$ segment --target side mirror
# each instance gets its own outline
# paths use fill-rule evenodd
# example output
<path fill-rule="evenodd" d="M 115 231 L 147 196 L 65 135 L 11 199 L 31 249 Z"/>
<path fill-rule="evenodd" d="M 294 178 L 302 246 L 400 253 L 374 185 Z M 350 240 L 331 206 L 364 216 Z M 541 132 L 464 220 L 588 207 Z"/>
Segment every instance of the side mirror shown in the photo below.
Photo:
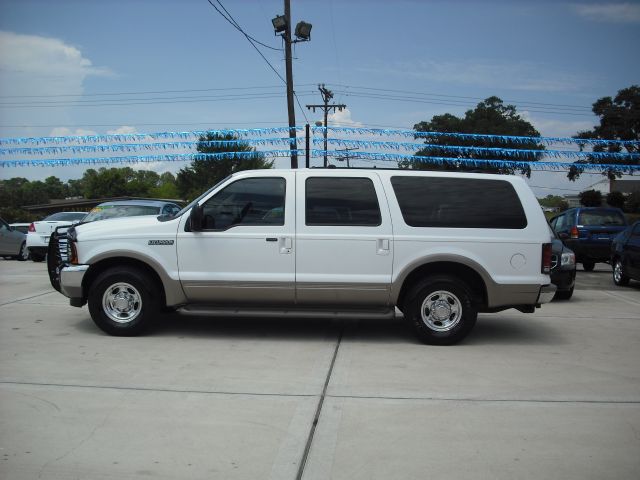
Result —
<path fill-rule="evenodd" d="M 189 221 L 189 226 L 191 231 L 202 231 L 203 217 L 203 206 L 196 204 L 192 209 L 190 214 Z"/>

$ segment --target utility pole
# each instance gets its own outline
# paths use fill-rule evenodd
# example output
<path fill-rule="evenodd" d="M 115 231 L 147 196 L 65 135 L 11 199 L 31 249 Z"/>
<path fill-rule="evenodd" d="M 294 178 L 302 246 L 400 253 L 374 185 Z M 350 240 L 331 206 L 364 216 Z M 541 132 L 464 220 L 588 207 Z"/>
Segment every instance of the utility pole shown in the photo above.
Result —
<path fill-rule="evenodd" d="M 358 150 L 358 148 L 356 147 L 347 147 L 343 149 L 338 149 L 335 151 L 344 152 L 346 153 L 344 154 L 346 155 L 335 158 L 339 161 L 345 161 L 346 159 L 347 164 L 347 168 L 350 168 L 350 164 L 349 161 L 350 157 L 348 151 Z"/>
<path fill-rule="evenodd" d="M 299 42 L 309 41 L 312 25 L 309 23 L 301 21 L 297 24 L 294 32 L 296 39 L 293 40 L 291 34 L 291 21 L 290 0 L 284 0 L 284 15 L 279 15 L 272 19 L 275 35 L 281 35 L 284 41 L 285 47 L 286 77 L 287 104 L 288 110 L 289 130 L 291 157 L 291 168 L 298 168 L 297 148 L 296 137 L 296 127 L 294 101 L 293 77 L 292 62 L 291 44 Z"/>
<path fill-rule="evenodd" d="M 327 123 L 328 113 L 332 108 L 335 113 L 335 110 L 341 111 L 347 106 L 344 104 L 335 104 L 329 105 L 328 102 L 333 98 L 333 94 L 330 90 L 326 89 L 324 84 L 319 84 L 318 88 L 321 94 L 323 101 L 323 105 L 306 105 L 307 108 L 311 110 L 315 113 L 315 109 L 318 108 L 322 109 L 324 112 L 324 164 L 325 169 L 328 165 L 327 154 Z"/>
<path fill-rule="evenodd" d="M 286 24 L 286 30 L 283 35 L 284 39 L 285 47 L 286 75 L 289 130 L 291 157 L 291 169 L 298 169 L 296 130 L 294 98 L 293 80 L 291 39 L 291 27 L 290 0 L 284 0 L 284 13 Z"/>

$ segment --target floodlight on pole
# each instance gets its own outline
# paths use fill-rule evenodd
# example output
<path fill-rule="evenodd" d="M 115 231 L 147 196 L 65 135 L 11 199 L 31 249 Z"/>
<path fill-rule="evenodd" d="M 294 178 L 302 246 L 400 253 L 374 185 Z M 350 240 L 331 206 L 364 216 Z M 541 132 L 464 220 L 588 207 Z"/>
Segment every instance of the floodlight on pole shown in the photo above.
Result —
<path fill-rule="evenodd" d="M 286 17 L 283 15 L 279 15 L 272 19 L 272 23 L 275 31 L 276 36 L 278 34 L 286 31 L 287 25 Z"/>
<path fill-rule="evenodd" d="M 300 21 L 296 26 L 295 31 L 295 35 L 298 41 L 310 41 L 310 35 L 312 27 L 312 24 L 302 21 Z"/>

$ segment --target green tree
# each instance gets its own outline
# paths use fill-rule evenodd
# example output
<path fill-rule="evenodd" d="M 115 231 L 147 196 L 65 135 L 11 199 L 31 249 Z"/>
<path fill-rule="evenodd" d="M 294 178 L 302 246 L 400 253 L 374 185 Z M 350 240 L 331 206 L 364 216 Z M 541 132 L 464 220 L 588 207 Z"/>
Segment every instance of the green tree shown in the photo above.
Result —
<path fill-rule="evenodd" d="M 420 156 L 452 158 L 439 164 L 411 160 L 399 162 L 399 167 L 424 170 L 477 171 L 488 173 L 514 173 L 516 169 L 511 167 L 482 165 L 477 167 L 460 164 L 459 159 L 498 160 L 514 160 L 532 162 L 539 160 L 543 153 L 522 153 L 515 157 L 493 152 L 477 152 L 444 150 L 438 146 L 486 147 L 532 150 L 543 150 L 544 146 L 534 140 L 521 142 L 494 141 L 487 139 L 462 139 L 458 137 L 443 135 L 425 140 L 426 146 L 414 154 Z M 493 96 L 478 104 L 474 110 L 468 110 L 463 119 L 451 114 L 433 116 L 430 122 L 420 122 L 413 127 L 418 132 L 436 132 L 538 137 L 539 133 L 532 125 L 517 114 L 515 105 L 504 105 L 500 98 Z M 529 165 L 518 170 L 530 177 L 531 169 Z"/>
<path fill-rule="evenodd" d="M 596 207 L 602 205 L 602 192 L 592 189 L 591 190 L 587 190 L 579 193 L 580 204 L 587 207 Z"/>
<path fill-rule="evenodd" d="M 149 195 L 154 198 L 171 199 L 178 199 L 180 195 L 179 195 L 176 183 L 176 179 L 174 175 L 169 172 L 165 172 L 159 176 L 158 184 L 149 190 Z"/>
<path fill-rule="evenodd" d="M 45 179 L 44 184 L 45 189 L 49 199 L 65 199 L 68 195 L 68 187 L 58 178 L 54 176 L 50 176 Z"/>
<path fill-rule="evenodd" d="M 625 195 L 618 191 L 614 191 L 608 193 L 606 197 L 606 201 L 608 205 L 622 209 L 624 206 L 626 200 Z"/>
<path fill-rule="evenodd" d="M 252 154 L 227 158 L 210 158 L 194 160 L 191 165 L 180 170 L 177 175 L 176 182 L 178 193 L 182 199 L 191 200 L 199 195 L 205 190 L 231 174 L 239 171 L 253 169 L 265 169 L 272 168 L 273 162 L 265 159 L 264 154 L 258 152 L 246 142 L 240 141 L 238 137 L 231 134 L 224 135 L 209 133 L 200 137 L 196 150 L 200 153 L 217 153 L 252 152 Z M 234 142 L 228 144 L 210 142 Z"/>
<path fill-rule="evenodd" d="M 640 191 L 635 191 L 630 194 L 627 198 L 625 204 L 625 210 L 630 213 L 640 213 Z"/>
<path fill-rule="evenodd" d="M 594 103 L 592 110 L 599 118 L 600 125 L 595 126 L 592 130 L 579 132 L 574 138 L 583 139 L 600 139 L 636 141 L 640 141 L 640 86 L 634 85 L 619 91 L 615 98 L 607 97 L 601 98 Z M 601 164 L 621 164 L 638 165 L 640 161 L 638 158 L 632 159 L 622 159 L 589 157 L 583 160 L 576 161 L 569 171 L 567 176 L 571 180 L 577 179 L 584 169 L 579 165 L 584 163 Z M 618 145 L 595 145 L 592 150 L 596 152 L 623 153 L 638 153 L 640 150 L 639 146 L 629 145 L 622 147 Z M 610 179 L 619 178 L 622 174 L 610 168 L 604 174 Z"/>

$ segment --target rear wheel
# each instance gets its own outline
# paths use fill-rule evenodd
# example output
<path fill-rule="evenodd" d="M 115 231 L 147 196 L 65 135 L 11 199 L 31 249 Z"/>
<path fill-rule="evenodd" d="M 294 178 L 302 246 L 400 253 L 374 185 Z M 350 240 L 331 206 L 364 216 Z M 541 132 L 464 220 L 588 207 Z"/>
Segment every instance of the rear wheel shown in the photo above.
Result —
<path fill-rule="evenodd" d="M 613 264 L 613 279 L 615 284 L 619 286 L 624 286 L 628 284 L 630 279 L 623 273 L 623 268 L 621 259 L 616 259 Z"/>
<path fill-rule="evenodd" d="M 569 300 L 572 296 L 574 292 L 574 288 L 573 286 L 570 290 L 564 291 L 557 291 L 554 298 L 560 300 Z"/>
<path fill-rule="evenodd" d="M 595 262 L 591 261 L 586 261 L 582 263 L 584 271 L 590 272 L 594 270 L 595 264 Z"/>
<path fill-rule="evenodd" d="M 435 345 L 450 345 L 458 342 L 465 338 L 476 323 L 477 313 L 472 301 L 472 293 L 468 286 L 459 278 L 447 275 L 437 275 L 426 279 L 415 285 L 409 293 L 404 308 L 404 314 L 413 326 L 418 336 L 424 343 Z"/>
<path fill-rule="evenodd" d="M 46 255 L 44 254 L 36 253 L 32 252 L 30 256 L 31 256 L 32 261 L 36 262 L 40 262 L 44 261 Z"/>
<path fill-rule="evenodd" d="M 159 298 L 156 282 L 144 271 L 129 267 L 114 267 L 105 271 L 96 278 L 89 291 L 88 304 L 91 316 L 97 326 L 110 335 L 123 336 L 134 336 L 143 332 L 150 324 L 160 311 Z"/>

